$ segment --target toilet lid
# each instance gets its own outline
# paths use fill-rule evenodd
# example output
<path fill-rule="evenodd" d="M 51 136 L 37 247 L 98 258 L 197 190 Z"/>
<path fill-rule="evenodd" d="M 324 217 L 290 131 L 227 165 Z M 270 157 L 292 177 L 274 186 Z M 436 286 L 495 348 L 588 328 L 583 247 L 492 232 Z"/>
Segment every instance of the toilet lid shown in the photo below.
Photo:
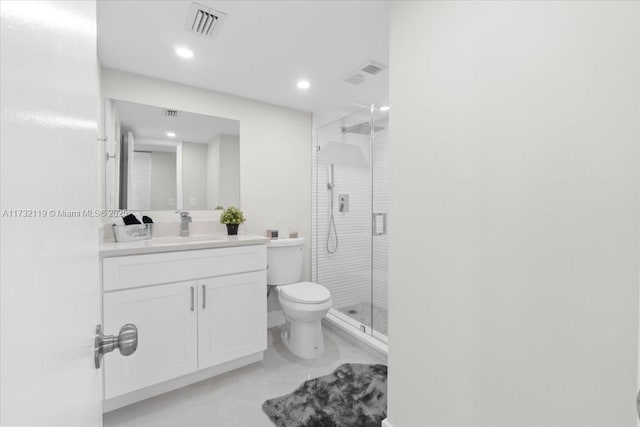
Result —
<path fill-rule="evenodd" d="M 330 298 L 330 292 L 324 286 L 310 282 L 301 282 L 282 286 L 279 287 L 280 294 L 289 300 L 302 303 L 322 303 L 328 301 Z"/>

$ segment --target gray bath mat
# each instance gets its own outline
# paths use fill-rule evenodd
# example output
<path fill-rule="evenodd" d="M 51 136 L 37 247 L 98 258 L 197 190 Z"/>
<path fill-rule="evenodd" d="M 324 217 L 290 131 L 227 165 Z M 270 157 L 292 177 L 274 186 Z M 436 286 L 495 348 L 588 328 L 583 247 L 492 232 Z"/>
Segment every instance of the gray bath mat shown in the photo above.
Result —
<path fill-rule="evenodd" d="M 306 381 L 290 394 L 268 400 L 263 405 L 263 410 L 274 424 L 279 427 L 379 427 L 387 412 L 387 366 L 378 364 L 344 364 L 328 375 Z"/>

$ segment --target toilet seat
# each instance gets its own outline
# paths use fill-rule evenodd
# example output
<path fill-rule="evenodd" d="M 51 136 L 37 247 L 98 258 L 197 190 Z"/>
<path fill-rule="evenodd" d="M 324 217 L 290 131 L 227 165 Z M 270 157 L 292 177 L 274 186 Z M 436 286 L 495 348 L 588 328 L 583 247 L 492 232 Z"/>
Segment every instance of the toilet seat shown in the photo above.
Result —
<path fill-rule="evenodd" d="M 294 284 L 283 285 L 278 287 L 280 295 L 284 298 L 291 301 L 306 304 L 320 304 L 328 301 L 331 297 L 329 290 L 323 286 L 312 282 L 299 282 Z"/>

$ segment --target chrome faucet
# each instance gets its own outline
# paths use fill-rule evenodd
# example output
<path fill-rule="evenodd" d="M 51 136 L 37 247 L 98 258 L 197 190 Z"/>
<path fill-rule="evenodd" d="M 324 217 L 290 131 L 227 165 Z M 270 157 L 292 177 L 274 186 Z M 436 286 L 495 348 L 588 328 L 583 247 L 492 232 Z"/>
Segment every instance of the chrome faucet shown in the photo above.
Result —
<path fill-rule="evenodd" d="M 192 218 L 187 211 L 181 211 L 180 213 L 179 211 L 180 217 L 180 236 L 189 236 L 189 223 L 192 222 Z"/>

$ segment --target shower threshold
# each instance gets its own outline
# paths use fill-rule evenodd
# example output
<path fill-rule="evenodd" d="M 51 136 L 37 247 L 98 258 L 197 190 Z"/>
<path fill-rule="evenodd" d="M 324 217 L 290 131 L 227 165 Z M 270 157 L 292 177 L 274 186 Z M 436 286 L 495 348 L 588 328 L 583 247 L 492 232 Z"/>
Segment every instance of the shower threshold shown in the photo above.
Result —
<path fill-rule="evenodd" d="M 349 336 L 354 338 L 375 352 L 386 357 L 388 356 L 388 343 L 387 336 L 373 329 L 369 326 L 363 324 L 337 309 L 331 308 L 323 321 L 323 322 L 333 329 L 344 333 Z"/>

